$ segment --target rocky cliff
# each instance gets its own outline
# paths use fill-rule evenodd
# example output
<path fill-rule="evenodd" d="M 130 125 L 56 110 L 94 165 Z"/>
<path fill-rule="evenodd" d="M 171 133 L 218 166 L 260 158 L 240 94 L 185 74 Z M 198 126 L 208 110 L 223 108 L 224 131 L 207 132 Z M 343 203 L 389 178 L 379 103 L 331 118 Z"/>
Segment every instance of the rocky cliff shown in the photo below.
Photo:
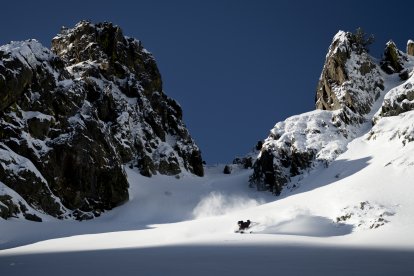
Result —
<path fill-rule="evenodd" d="M 291 117 L 282 122 L 277 123 L 266 140 L 253 167 L 254 171 L 250 179 L 251 185 L 256 187 L 260 190 L 269 190 L 279 196 L 284 187 L 295 187 L 295 182 L 300 180 L 301 176 L 316 166 L 328 166 L 330 162 L 347 149 L 347 144 L 371 126 L 371 119 L 386 116 L 394 116 L 413 109 L 413 85 L 410 81 L 404 82 L 412 76 L 412 58 L 397 49 L 396 45 L 392 42 L 387 43 L 382 59 L 378 62 L 369 55 L 364 40 L 352 33 L 340 31 L 335 36 L 329 48 L 321 75 L 317 86 L 315 101 L 316 110 L 306 113 Z M 386 93 L 383 103 L 382 98 L 386 92 L 396 84 L 403 86 Z M 374 117 L 375 112 L 382 103 L 380 112 Z"/>
<path fill-rule="evenodd" d="M 13 217 L 23 217 L 34 220 L 41 220 L 38 214 L 46 214 L 61 218 L 89 219 L 128 200 L 128 183 L 123 165 L 134 166 L 145 176 L 156 174 L 177 175 L 185 170 L 202 177 L 203 173 L 201 154 L 182 121 L 182 110 L 178 103 L 164 94 L 161 77 L 154 59 L 138 40 L 124 36 L 120 28 L 109 23 L 92 24 L 83 20 L 72 29 L 62 28 L 61 33 L 53 38 L 51 51 L 35 40 L 11 43 L 0 47 L 0 216 L 4 218 Z"/>

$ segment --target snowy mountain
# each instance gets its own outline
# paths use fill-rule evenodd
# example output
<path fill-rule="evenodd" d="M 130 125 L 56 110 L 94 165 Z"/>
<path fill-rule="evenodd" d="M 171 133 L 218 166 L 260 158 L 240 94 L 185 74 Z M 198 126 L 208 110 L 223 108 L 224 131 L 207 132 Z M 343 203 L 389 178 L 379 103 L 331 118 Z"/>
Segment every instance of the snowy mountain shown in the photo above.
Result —
<path fill-rule="evenodd" d="M 366 44 L 355 34 L 340 31 L 335 36 L 329 49 L 316 92 L 316 110 L 294 116 L 277 123 L 266 140 L 255 147 L 258 153 L 253 151 L 230 166 L 230 174 L 223 174 L 224 165 L 204 167 L 204 177 L 199 177 L 180 163 L 180 178 L 160 173 L 148 179 L 134 158 L 125 169 L 127 179 L 129 200 L 122 205 L 91 220 L 83 221 L 63 220 L 40 213 L 28 204 L 25 215 L 34 213 L 42 215 L 43 224 L 13 217 L 0 221 L 0 269 L 6 275 L 44 275 L 56 270 L 61 275 L 114 275 L 275 275 L 414 275 L 414 219 L 414 185 L 414 142 L 414 49 L 410 40 L 405 54 L 392 42 L 387 43 L 383 56 L 379 61 L 368 54 Z M 34 175 L 49 183 L 36 164 L 3 142 L 1 154 L 3 169 Z M 98 70 L 91 62 L 76 70 L 79 55 L 90 56 L 88 52 L 78 55 L 69 54 L 71 47 L 58 47 L 60 38 L 71 46 L 70 30 L 65 30 L 55 40 L 53 49 L 75 64 L 63 68 L 67 74 L 83 84 L 86 72 Z M 25 124 L 31 118 L 56 120 L 56 114 L 14 111 L 20 104 L 8 112 Z M 13 210 L 8 201 L 26 200 L 3 182 L 0 190 L 3 194 L 1 210 Z M 251 226 L 243 235 L 236 233 L 238 220 L 252 220 Z M 104 76 L 102 83 L 111 82 L 113 87 L 120 87 L 116 80 Z M 85 107 L 76 119 L 86 124 L 85 113 Z M 99 26 L 80 22 L 88 28 Z M 261 190 L 272 190 L 278 197 Z M 87 100 L 93 109 L 96 101 Z M 39 142 L 32 138 L 33 148 Z"/>
<path fill-rule="evenodd" d="M 303 177 L 313 169 L 320 167 L 326 167 L 341 154 L 347 150 L 349 143 L 369 130 L 373 122 L 377 121 L 379 117 L 394 115 L 411 110 L 409 92 L 412 72 L 414 58 L 398 50 L 393 42 L 387 43 L 383 58 L 379 62 L 368 54 L 367 48 L 363 45 L 363 40 L 359 39 L 356 34 L 340 31 L 335 36 L 329 48 L 317 88 L 315 100 L 316 110 L 306 113 L 291 117 L 282 122 L 277 123 L 264 143 L 257 160 L 254 165 L 254 172 L 250 178 L 251 185 L 255 186 L 260 190 L 270 190 L 278 196 L 286 186 L 289 189 L 296 188 Z M 407 88 L 403 91 L 399 89 L 389 90 L 398 85 L 402 85 Z M 380 105 L 382 111 L 374 117 Z M 396 94 L 400 95 L 396 100 Z"/>
<path fill-rule="evenodd" d="M 203 170 L 200 152 L 182 121 L 182 111 L 178 103 L 163 93 L 161 76 L 153 57 L 138 40 L 124 36 L 120 28 L 109 23 L 93 24 L 84 20 L 71 29 L 64 28 L 52 41 L 52 50 L 47 49 L 34 39 L 0 46 L 0 218 L 20 217 L 41 222 L 43 214 L 61 218 L 75 218 L 81 220 L 91 218 L 128 200 L 128 182 L 124 166 L 137 167 L 144 176 L 156 174 L 177 175 L 186 171 L 202 176 Z"/>

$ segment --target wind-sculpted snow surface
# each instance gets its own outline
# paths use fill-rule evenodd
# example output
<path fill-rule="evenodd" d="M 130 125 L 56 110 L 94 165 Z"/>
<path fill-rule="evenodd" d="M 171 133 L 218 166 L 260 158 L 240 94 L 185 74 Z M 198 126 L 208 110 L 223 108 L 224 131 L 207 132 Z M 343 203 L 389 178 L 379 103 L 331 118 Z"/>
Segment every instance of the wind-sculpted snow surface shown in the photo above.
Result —
<path fill-rule="evenodd" d="M 123 165 L 137 167 L 143 175 L 150 176 L 158 173 L 172 175 L 188 172 L 202 176 L 203 168 L 200 152 L 182 121 L 182 110 L 178 103 L 164 94 L 160 74 L 154 59 L 138 40 L 124 36 L 120 28 L 109 23 L 93 24 L 84 20 L 71 29 L 64 28 L 52 41 L 52 52 L 35 40 L 11 43 L 0 47 L 0 183 L 10 189 L 3 189 L 0 195 L 0 218 L 23 217 L 34 220 L 40 220 L 44 213 L 60 218 L 73 217 L 82 220 L 98 216 L 105 210 L 112 209 L 128 200 L 128 184 Z M 23 200 L 15 200 L 10 190 L 14 190 Z"/>

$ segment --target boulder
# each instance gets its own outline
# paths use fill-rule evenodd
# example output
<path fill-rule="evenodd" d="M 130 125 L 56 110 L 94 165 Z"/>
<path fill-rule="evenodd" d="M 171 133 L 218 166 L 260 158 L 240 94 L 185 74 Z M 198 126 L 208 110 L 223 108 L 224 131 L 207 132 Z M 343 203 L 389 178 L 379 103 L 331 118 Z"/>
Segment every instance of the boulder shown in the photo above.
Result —
<path fill-rule="evenodd" d="M 6 194 L 2 194 L 4 195 L 0 195 L 0 218 L 7 219 L 13 217 L 17 217 L 17 214 L 20 213 L 20 210 L 18 205 L 14 203 L 11 196 Z"/>
<path fill-rule="evenodd" d="M 231 174 L 232 170 L 231 166 L 227 165 L 226 164 L 223 170 L 223 173 L 226 174 Z"/>

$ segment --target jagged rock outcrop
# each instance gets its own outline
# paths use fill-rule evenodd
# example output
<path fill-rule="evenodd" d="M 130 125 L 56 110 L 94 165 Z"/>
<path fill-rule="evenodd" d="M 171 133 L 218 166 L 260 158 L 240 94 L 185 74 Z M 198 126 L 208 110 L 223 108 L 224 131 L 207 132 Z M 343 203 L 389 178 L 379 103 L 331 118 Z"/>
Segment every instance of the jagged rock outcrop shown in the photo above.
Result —
<path fill-rule="evenodd" d="M 341 153 L 345 151 L 347 143 L 358 134 L 360 125 L 368 120 L 364 116 L 370 112 L 373 104 L 380 94 L 384 87 L 379 67 L 368 54 L 365 44 L 361 44 L 354 34 L 347 32 L 340 31 L 335 36 L 329 49 L 317 88 L 315 101 L 316 110 L 289 118 L 282 122 L 277 123 L 264 143 L 253 167 L 254 171 L 250 179 L 251 186 L 255 186 L 260 190 L 269 190 L 278 195 L 286 184 L 294 177 L 299 175 L 316 164 L 326 165 L 333 160 Z"/>
<path fill-rule="evenodd" d="M 374 123 L 381 117 L 385 117 L 396 116 L 402 113 L 409 111 L 414 110 L 414 81 L 411 77 L 407 82 L 393 89 L 385 96 L 384 101 L 378 114 L 374 117 L 373 121 Z"/>
<path fill-rule="evenodd" d="M 357 46 L 352 33 L 339 31 L 335 36 L 327 54 L 326 59 L 317 88 L 316 97 L 316 109 L 329 110 L 338 110 L 346 107 L 356 114 L 365 114 L 370 111 L 373 101 L 379 97 L 380 91 L 384 89 L 383 84 L 383 80 L 379 76 L 379 72 L 377 67 L 369 55 L 366 50 L 360 51 L 361 46 Z"/>
<path fill-rule="evenodd" d="M 400 68 L 399 72 L 398 70 L 390 71 L 385 71 L 388 73 L 399 73 L 398 75 L 403 82 L 402 84 L 390 90 L 385 96 L 382 105 L 380 109 L 377 113 L 372 120 L 374 124 L 382 117 L 396 116 L 402 113 L 414 110 L 414 83 L 412 66 L 413 62 L 413 57 L 404 53 L 396 48 L 395 44 L 392 44 L 391 48 L 393 49 L 395 60 L 395 62 Z M 385 53 L 384 55 L 384 61 L 380 62 L 383 64 L 387 62 L 391 64 Z M 386 52 L 389 47 L 387 42 L 387 47 L 385 51 Z"/>
<path fill-rule="evenodd" d="M 393 41 L 389 41 L 386 45 L 381 63 L 381 69 L 388 74 L 399 73 L 403 70 L 404 66 L 404 64 L 407 60 L 406 56 L 403 52 L 399 50 Z"/>
<path fill-rule="evenodd" d="M 182 111 L 178 103 L 163 93 L 161 77 L 154 59 L 150 53 L 144 49 L 140 41 L 128 37 L 124 37 L 120 28 L 109 23 L 93 25 L 87 22 L 81 22 L 72 30 L 63 29 L 61 34 L 54 38 L 52 42 L 52 49 L 67 62 L 69 70 L 78 78 L 84 79 L 92 89 L 91 97 L 97 97 L 95 90 L 104 89 L 112 92 L 108 95 L 103 95 L 98 101 L 97 111 L 102 120 L 117 125 L 113 127 L 116 145 L 124 163 L 134 158 L 141 171 L 145 175 L 150 175 L 159 172 L 163 174 L 174 175 L 184 169 L 202 177 L 203 173 L 201 154 L 182 122 Z M 128 112 L 128 116 L 121 110 L 113 110 L 113 108 L 120 105 Z"/>
<path fill-rule="evenodd" d="M 0 47 L 0 184 L 8 188 L 0 189 L 0 206 L 10 206 L 10 191 L 14 191 L 22 197 L 20 201 L 29 210 L 33 209 L 59 218 L 74 217 L 78 219 L 91 218 L 128 200 L 128 183 L 123 165 L 136 166 L 143 175 L 150 176 L 157 173 L 175 175 L 185 171 L 202 176 L 203 169 L 200 151 L 190 136 L 182 120 L 182 111 L 178 103 L 164 94 L 160 74 L 154 59 L 138 40 L 124 36 L 120 28 L 109 23 L 92 24 L 83 20 L 72 29 L 63 28 L 60 34 L 53 38 L 51 52 L 35 40 L 16 42 Z M 9 211 L 1 211 L 2 217 L 15 216 L 21 208 L 7 207 Z"/>

